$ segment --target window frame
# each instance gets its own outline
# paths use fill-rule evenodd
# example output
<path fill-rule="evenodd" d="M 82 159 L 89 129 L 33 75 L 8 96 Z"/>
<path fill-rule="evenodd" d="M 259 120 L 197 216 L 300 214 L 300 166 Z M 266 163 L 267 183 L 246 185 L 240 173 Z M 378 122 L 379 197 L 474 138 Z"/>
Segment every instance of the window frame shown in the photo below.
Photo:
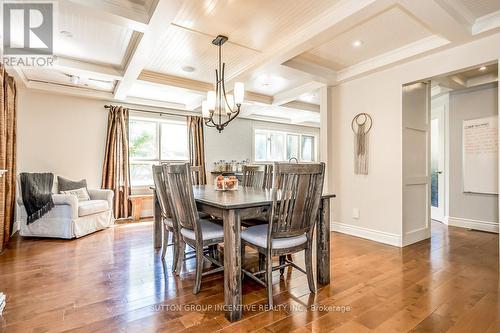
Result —
<path fill-rule="evenodd" d="M 137 121 L 154 123 L 156 126 L 156 140 L 155 144 L 156 148 L 156 155 L 154 159 L 146 158 L 133 158 L 129 155 L 129 170 L 133 164 L 145 164 L 160 165 L 164 163 L 176 163 L 189 162 L 189 144 L 187 141 L 187 159 L 172 160 L 172 159 L 161 159 L 162 145 L 162 124 L 169 124 L 184 125 L 186 128 L 186 138 L 188 139 L 188 130 L 186 122 L 172 117 L 151 117 L 135 114 L 131 114 L 129 118 L 129 138 L 130 136 L 130 121 Z M 130 180 L 131 186 L 134 190 L 148 191 L 150 187 L 154 185 L 154 183 L 146 185 L 132 185 L 132 176 Z"/>
<path fill-rule="evenodd" d="M 299 162 L 304 163 L 316 163 L 318 160 L 318 134 L 311 131 L 298 132 L 297 130 L 293 130 L 281 129 L 269 127 L 265 127 L 255 126 L 252 130 L 252 163 L 259 164 L 271 163 L 278 162 L 287 162 L 288 150 L 288 135 L 298 136 L 298 154 L 297 158 Z M 284 135 L 284 139 L 283 148 L 284 153 L 283 160 L 279 161 L 274 161 L 270 159 L 270 133 L 279 133 Z M 256 145 L 255 139 L 257 133 L 266 133 L 267 138 L 266 151 L 266 160 L 256 160 Z M 303 136 L 311 137 L 314 139 L 313 148 L 313 161 L 306 161 L 302 160 L 302 144 L 301 144 Z"/>

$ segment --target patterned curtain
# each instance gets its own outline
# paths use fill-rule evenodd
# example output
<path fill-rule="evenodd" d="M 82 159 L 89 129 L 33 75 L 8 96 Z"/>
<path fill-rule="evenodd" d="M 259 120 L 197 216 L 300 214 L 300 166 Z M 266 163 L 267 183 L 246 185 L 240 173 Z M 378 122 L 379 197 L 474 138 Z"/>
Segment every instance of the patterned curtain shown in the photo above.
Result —
<path fill-rule="evenodd" d="M 199 185 L 206 185 L 205 157 L 204 142 L 204 137 L 203 118 L 196 116 L 188 116 L 187 121 L 189 144 L 189 148 L 190 162 L 191 166 L 199 166 L 201 171 L 194 175 L 194 184 Z"/>
<path fill-rule="evenodd" d="M 109 111 L 107 133 L 106 146 L 103 167 L 101 188 L 106 189 L 110 189 L 114 191 L 114 214 L 116 219 L 123 218 L 128 218 L 130 214 L 129 202 L 130 188 L 129 159 L 129 141 L 128 134 L 129 110 L 125 108 L 117 106 L 112 106 Z"/>
<path fill-rule="evenodd" d="M 4 250 L 9 239 L 11 233 L 14 217 L 16 181 L 16 128 L 17 94 L 16 85 L 13 77 L 9 76 L 5 70 L 4 66 L 0 62 L 0 170 L 8 170 L 0 180 L 0 253 Z"/>

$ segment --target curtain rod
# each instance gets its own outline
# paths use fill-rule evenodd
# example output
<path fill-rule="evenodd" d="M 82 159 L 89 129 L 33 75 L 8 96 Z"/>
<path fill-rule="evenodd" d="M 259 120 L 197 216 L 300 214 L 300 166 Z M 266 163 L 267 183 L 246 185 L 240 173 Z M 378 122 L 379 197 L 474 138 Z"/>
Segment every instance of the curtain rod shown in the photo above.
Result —
<path fill-rule="evenodd" d="M 166 115 L 182 117 L 188 117 L 188 115 L 184 115 L 175 113 L 162 112 L 158 112 L 154 111 L 141 109 L 127 108 L 127 109 L 131 111 L 135 111 L 147 113 L 153 113 L 159 115 Z M 104 105 L 104 108 L 109 109 L 114 106 L 112 105 Z"/>

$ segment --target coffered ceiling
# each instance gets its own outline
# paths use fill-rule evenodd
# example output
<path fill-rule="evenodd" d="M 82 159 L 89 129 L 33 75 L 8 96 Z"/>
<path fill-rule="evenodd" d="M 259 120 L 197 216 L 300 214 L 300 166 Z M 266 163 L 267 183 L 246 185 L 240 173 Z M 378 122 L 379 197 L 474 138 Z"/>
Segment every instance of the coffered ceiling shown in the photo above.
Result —
<path fill-rule="evenodd" d="M 332 39 L 305 53 L 307 57 L 310 55 L 317 58 L 319 62 L 324 64 L 336 70 L 340 70 L 375 57 L 425 38 L 431 36 L 432 32 L 427 29 L 424 25 L 398 6 L 396 6 L 388 10 L 382 12 L 354 27 L 337 35 L 332 36 Z M 359 43 L 354 45 L 355 41 Z"/>
<path fill-rule="evenodd" d="M 58 56 L 73 58 L 92 63 L 102 64 L 120 67 L 124 66 L 124 60 L 133 32 L 133 30 L 125 26 L 106 21 L 91 15 L 83 15 L 73 6 L 68 6 L 62 1 L 59 7 L 58 26 L 55 30 L 54 41 L 55 48 L 54 53 Z"/>
<path fill-rule="evenodd" d="M 207 91 L 212 87 L 217 59 L 217 48 L 210 41 L 220 33 L 230 38 L 223 48 L 223 60 L 226 64 L 227 88 L 231 89 L 234 82 L 245 81 L 246 92 L 243 116 L 253 118 L 269 117 L 272 121 L 319 125 L 319 107 L 322 87 L 341 83 L 395 64 L 500 31 L 500 0 L 490 0 L 256 0 L 59 0 L 55 32 L 55 53 L 57 60 L 52 68 L 11 68 L 26 87 L 111 101 L 136 103 L 197 111 Z"/>
<path fill-rule="evenodd" d="M 464 6 L 475 18 L 479 18 L 500 10 L 500 1 L 496 0 L 457 0 L 457 2 Z"/>

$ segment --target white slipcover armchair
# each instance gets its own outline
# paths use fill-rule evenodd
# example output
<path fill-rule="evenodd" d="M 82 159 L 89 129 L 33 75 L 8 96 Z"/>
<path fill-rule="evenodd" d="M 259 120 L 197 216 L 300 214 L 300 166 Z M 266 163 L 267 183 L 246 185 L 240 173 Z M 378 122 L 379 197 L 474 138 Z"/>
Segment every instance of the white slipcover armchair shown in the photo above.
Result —
<path fill-rule="evenodd" d="M 114 193 L 110 190 L 87 189 L 91 200 L 78 202 L 76 196 L 69 194 L 53 194 L 52 197 L 55 206 L 41 218 L 28 225 L 27 222 L 27 215 L 20 192 L 19 178 L 18 176 L 17 220 L 20 224 L 20 236 L 61 238 L 66 239 L 78 238 L 94 232 L 100 230 L 104 229 L 114 224 L 113 208 L 113 199 Z M 53 193 L 57 193 L 57 184 L 55 181 Z"/>

